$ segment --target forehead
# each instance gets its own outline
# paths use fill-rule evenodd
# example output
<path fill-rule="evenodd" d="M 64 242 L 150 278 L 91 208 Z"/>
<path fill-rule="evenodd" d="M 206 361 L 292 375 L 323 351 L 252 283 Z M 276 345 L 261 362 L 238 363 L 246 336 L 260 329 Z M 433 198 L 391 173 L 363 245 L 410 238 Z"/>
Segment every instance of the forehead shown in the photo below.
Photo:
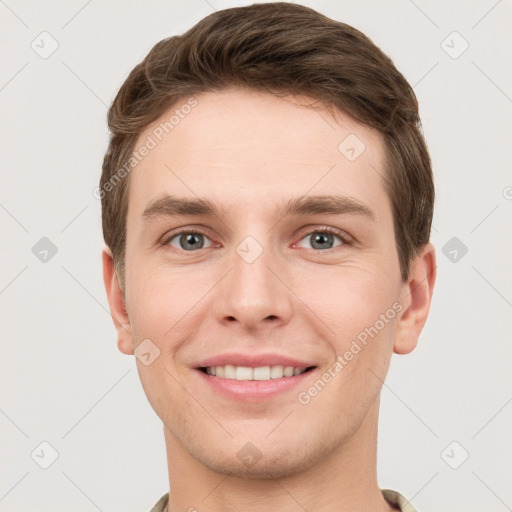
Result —
<path fill-rule="evenodd" d="M 130 173 L 129 216 L 141 215 L 148 203 L 165 195 L 206 197 L 239 212 L 246 212 L 248 205 L 268 207 L 268 211 L 275 209 L 275 201 L 307 194 L 337 194 L 354 197 L 362 202 L 386 201 L 383 182 L 385 156 L 382 138 L 376 131 L 337 111 L 334 117 L 316 101 L 307 97 L 278 97 L 271 94 L 249 90 L 229 89 L 195 95 L 192 102 L 188 97 L 175 104 L 139 136 L 135 151 L 145 145 L 151 148 Z M 314 103 L 315 109 L 304 106 Z"/>

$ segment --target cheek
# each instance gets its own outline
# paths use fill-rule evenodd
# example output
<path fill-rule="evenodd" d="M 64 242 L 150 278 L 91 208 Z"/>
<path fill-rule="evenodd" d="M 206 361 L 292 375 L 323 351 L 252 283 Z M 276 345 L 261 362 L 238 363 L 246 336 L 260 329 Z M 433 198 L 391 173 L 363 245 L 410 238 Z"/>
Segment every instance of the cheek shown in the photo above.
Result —
<path fill-rule="evenodd" d="M 357 409 L 363 411 L 375 400 L 387 372 L 392 351 L 397 313 L 395 308 L 397 292 L 391 284 L 389 276 L 379 271 L 352 267 L 336 269 L 336 273 L 324 277 L 321 287 L 316 286 L 302 289 L 303 299 L 324 325 L 328 326 L 330 335 L 325 336 L 332 350 L 332 360 L 338 362 L 337 371 L 331 366 L 332 373 L 336 374 L 329 399 L 339 405 L 341 415 Z"/>
<path fill-rule="evenodd" d="M 137 358 L 137 367 L 141 383 L 147 398 L 156 413 L 165 421 L 169 418 L 172 412 L 184 408 L 186 398 L 180 385 L 186 377 L 183 367 L 176 365 L 176 355 L 182 345 L 186 343 L 193 331 L 195 306 L 208 289 L 204 282 L 204 290 L 198 288 L 197 283 L 192 283 L 192 279 L 185 279 L 174 272 L 138 267 L 138 282 L 132 281 L 130 300 L 130 320 L 134 337 L 134 344 L 147 343 L 148 338 L 154 346 L 157 356 L 148 366 Z"/>
<path fill-rule="evenodd" d="M 359 333 L 372 326 L 391 308 L 399 295 L 399 290 L 392 287 L 388 277 L 375 270 L 358 268 L 341 268 L 335 269 L 331 267 L 330 271 L 303 281 L 297 293 L 318 317 L 330 330 L 332 335 L 342 344 L 356 337 Z M 378 330 L 388 331 L 393 317 L 389 313 L 385 327 Z"/>
<path fill-rule="evenodd" d="M 148 338 L 153 340 L 164 350 L 170 350 L 174 347 L 168 345 L 171 339 L 180 339 L 186 335 L 185 329 L 190 329 L 190 324 L 196 312 L 200 310 L 201 301 L 212 287 L 211 278 L 207 272 L 198 272 L 186 267 L 171 269 L 161 265 L 152 267 L 139 265 L 132 275 L 131 286 L 127 291 L 127 297 L 130 305 L 129 312 L 131 324 L 138 336 L 135 342 Z"/>

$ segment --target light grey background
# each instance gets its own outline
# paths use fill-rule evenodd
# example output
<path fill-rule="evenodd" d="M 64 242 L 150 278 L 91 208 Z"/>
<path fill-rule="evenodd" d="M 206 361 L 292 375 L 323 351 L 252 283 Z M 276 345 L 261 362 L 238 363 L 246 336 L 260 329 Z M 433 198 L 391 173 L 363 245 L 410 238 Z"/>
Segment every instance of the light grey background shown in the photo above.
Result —
<path fill-rule="evenodd" d="M 106 109 L 129 72 L 159 39 L 183 32 L 212 11 L 253 2 L 207 0 L 138 2 L 116 0 L 30 1 L 8 0 L 0 2 L 2 63 L 0 79 L 1 159 L 0 220 L 3 259 L 0 268 L 1 345 L 0 444 L 0 511 L 147 511 L 169 487 L 161 422 L 149 406 L 139 381 L 134 359 L 119 353 L 103 284 L 100 253 L 103 246 L 99 201 L 93 197 L 107 143 Z M 408 356 L 394 355 L 382 396 L 378 470 L 380 486 L 400 490 L 420 511 L 512 511 L 510 426 L 512 422 L 511 340 L 512 176 L 510 172 L 512 114 L 511 2 L 503 0 L 455 1 L 347 1 L 300 2 L 363 31 L 391 57 L 413 86 L 419 98 L 424 129 L 434 165 L 437 199 L 432 236 L 438 255 L 438 277 L 429 320 L 416 350 Z M 42 237 L 48 237 L 59 251 L 43 263 L 31 250 Z M 454 236 L 467 247 L 467 254 L 455 253 L 448 243 Z M 52 449 L 41 443 L 48 442 L 59 456 L 47 470 L 39 466 L 51 462 Z M 50 49 L 54 38 L 59 48 L 45 60 L 39 54 Z"/>

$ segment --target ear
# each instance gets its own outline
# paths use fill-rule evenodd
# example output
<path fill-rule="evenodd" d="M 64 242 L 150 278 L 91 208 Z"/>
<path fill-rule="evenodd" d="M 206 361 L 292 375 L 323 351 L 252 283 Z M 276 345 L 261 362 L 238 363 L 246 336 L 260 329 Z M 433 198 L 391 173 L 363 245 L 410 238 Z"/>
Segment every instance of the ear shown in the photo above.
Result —
<path fill-rule="evenodd" d="M 408 354 L 416 347 L 419 337 L 428 316 L 434 286 L 436 278 L 436 261 L 435 248 L 431 243 L 427 243 L 410 264 L 410 272 L 408 281 L 402 285 L 400 300 L 403 309 L 396 328 L 394 348 L 394 352 L 398 354 Z"/>
<path fill-rule="evenodd" d="M 109 247 L 105 246 L 102 252 L 103 270 L 103 275 L 106 292 L 110 308 L 112 318 L 117 332 L 118 342 L 118 347 L 121 352 L 128 355 L 134 355 L 134 350 L 130 322 L 125 306 L 124 294 L 120 288 L 116 274 L 114 269 L 113 256 Z"/>

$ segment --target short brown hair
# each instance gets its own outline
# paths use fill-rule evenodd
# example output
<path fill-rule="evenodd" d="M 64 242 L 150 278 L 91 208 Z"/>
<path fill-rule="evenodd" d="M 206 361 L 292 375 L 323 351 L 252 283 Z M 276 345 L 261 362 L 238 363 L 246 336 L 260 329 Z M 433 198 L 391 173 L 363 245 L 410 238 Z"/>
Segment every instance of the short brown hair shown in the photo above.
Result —
<path fill-rule="evenodd" d="M 435 194 L 430 158 L 422 133 L 417 99 L 412 88 L 390 59 L 365 35 L 351 26 L 331 19 L 305 6 L 283 2 L 273 2 L 221 10 L 207 16 L 182 35 L 170 37 L 158 42 L 144 59 L 131 72 L 116 96 L 108 113 L 108 123 L 111 134 L 109 146 L 104 159 L 100 187 L 102 203 L 102 223 L 105 242 L 111 249 L 120 286 L 124 290 L 127 203 L 130 178 L 120 179 L 117 173 L 131 157 L 138 137 L 144 129 L 177 102 L 193 94 L 224 89 L 231 86 L 244 87 L 274 93 L 307 95 L 331 109 L 343 111 L 358 121 L 375 129 L 383 136 L 386 149 L 385 187 L 392 204 L 396 247 L 403 281 L 408 279 L 410 262 L 421 247 L 429 241 Z"/>

